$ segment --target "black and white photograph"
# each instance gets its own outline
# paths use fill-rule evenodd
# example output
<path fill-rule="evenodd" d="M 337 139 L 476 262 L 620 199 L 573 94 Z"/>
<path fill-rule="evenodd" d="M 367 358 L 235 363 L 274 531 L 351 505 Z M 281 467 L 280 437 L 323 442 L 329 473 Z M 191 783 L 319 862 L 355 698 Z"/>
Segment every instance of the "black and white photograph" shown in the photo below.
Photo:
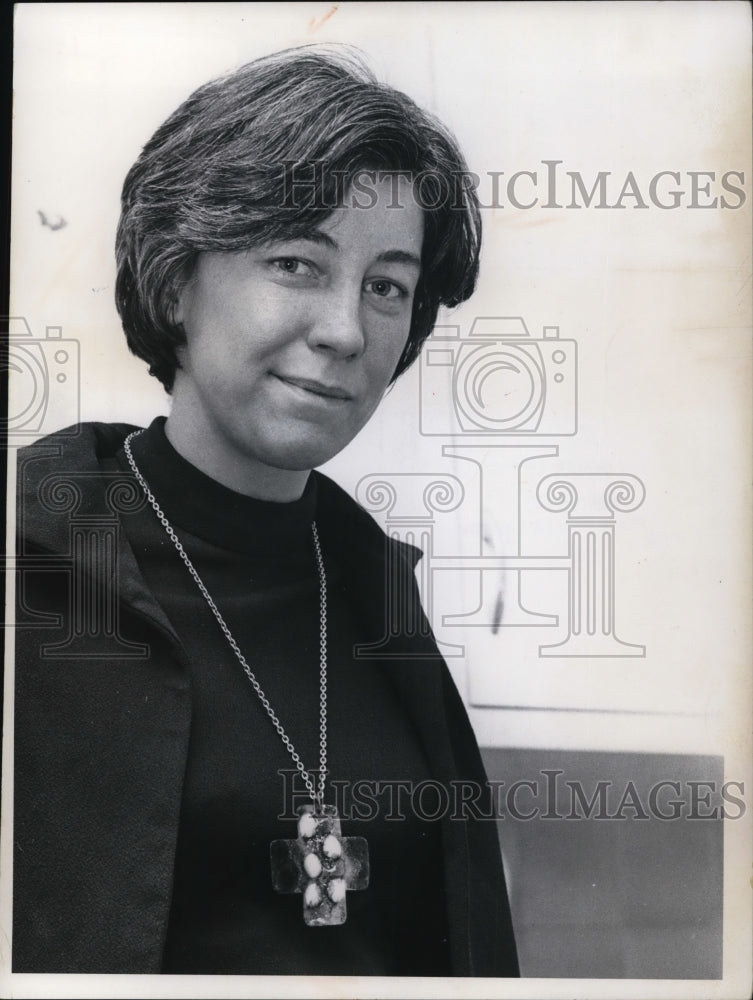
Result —
<path fill-rule="evenodd" d="M 359 997 L 744 998 L 751 995 L 752 529 L 751 17 L 746 2 L 546 2 L 16 4 L 14 9 L 9 303 L 4 305 L 6 507 L 0 900 L 0 995 L 18 997 Z"/>

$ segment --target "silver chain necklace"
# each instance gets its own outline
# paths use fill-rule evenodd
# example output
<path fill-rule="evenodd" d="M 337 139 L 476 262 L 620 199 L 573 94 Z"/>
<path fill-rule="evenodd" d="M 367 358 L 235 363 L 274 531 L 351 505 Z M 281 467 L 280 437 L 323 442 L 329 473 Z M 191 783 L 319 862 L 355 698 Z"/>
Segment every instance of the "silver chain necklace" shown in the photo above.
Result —
<path fill-rule="evenodd" d="M 320 670 L 319 703 L 320 764 L 318 789 L 274 711 L 220 612 L 137 466 L 130 447 L 132 441 L 142 430 L 129 433 L 124 443 L 124 451 L 130 466 L 146 497 L 208 605 L 304 781 L 313 803 L 300 807 L 296 839 L 276 840 L 270 844 L 272 887 L 279 893 L 302 893 L 304 922 L 311 927 L 339 925 L 347 919 L 346 892 L 368 888 L 370 875 L 368 845 L 363 837 L 343 837 L 336 807 L 324 805 L 327 755 L 327 593 L 326 576 L 316 522 L 312 521 L 311 526 L 320 585 Z"/>
<path fill-rule="evenodd" d="M 335 807 L 324 804 L 327 756 L 327 591 L 326 576 L 316 522 L 312 521 L 311 526 L 320 586 L 320 670 L 319 703 L 320 764 L 318 789 L 274 711 L 219 610 L 136 464 L 130 446 L 133 439 L 144 431 L 138 430 L 129 434 L 124 443 L 124 451 L 132 471 L 154 511 L 204 598 L 304 781 L 313 803 L 298 808 L 297 839 L 275 840 L 270 845 L 272 887 L 279 893 L 302 893 L 304 922 L 311 927 L 339 925 L 347 919 L 346 892 L 368 888 L 370 874 L 368 846 L 364 837 L 342 837 L 340 820 Z"/>
<path fill-rule="evenodd" d="M 201 593 L 212 611 L 226 639 L 236 656 L 300 774 L 313 801 L 320 811 L 323 807 L 326 776 L 327 754 L 327 589 L 324 565 L 316 522 L 312 521 L 311 526 L 320 586 L 320 632 L 319 741 L 320 751 L 319 788 L 317 793 L 314 781 L 304 765 L 262 689 L 219 610 L 136 464 L 130 447 L 131 441 L 144 431 L 139 430 L 129 434 L 124 443 L 124 450 L 130 466 L 145 495 Z"/>

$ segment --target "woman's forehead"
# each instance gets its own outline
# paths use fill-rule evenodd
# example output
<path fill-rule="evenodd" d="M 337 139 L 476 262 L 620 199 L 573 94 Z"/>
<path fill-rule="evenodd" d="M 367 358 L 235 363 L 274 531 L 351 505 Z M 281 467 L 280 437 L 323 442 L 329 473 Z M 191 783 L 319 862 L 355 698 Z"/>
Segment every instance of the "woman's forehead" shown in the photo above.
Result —
<path fill-rule="evenodd" d="M 370 187 L 347 191 L 343 203 L 318 222 L 314 221 L 308 228 L 290 234 L 290 239 L 303 241 L 335 252 L 356 242 L 365 248 L 372 248 L 384 262 L 403 264 L 420 268 L 422 243 L 424 231 L 424 212 L 412 196 L 410 180 L 401 180 L 402 190 L 397 200 L 390 181 L 382 180 Z"/>

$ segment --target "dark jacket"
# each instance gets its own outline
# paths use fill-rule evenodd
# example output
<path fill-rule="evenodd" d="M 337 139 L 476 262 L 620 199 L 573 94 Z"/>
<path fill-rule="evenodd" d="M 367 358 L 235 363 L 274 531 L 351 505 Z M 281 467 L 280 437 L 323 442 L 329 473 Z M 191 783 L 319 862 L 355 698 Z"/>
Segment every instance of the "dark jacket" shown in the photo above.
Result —
<path fill-rule="evenodd" d="M 144 501 L 136 482 L 116 468 L 113 460 L 131 426 L 87 424 L 49 437 L 19 452 L 18 550 L 16 656 L 13 971 L 18 972 L 159 973 L 171 898 L 173 864 L 191 721 L 190 671 L 179 639 L 142 579 L 135 556 L 118 525 L 117 512 Z M 445 784 L 462 779 L 484 784 L 485 772 L 467 714 L 421 610 L 413 572 L 420 551 L 387 538 L 373 519 L 332 481 L 318 473 L 318 524 L 323 545 L 340 563 L 364 628 L 365 652 L 383 662 L 420 737 L 435 778 Z M 515 976 L 519 973 L 495 821 L 453 817 L 442 819 L 445 881 L 453 974 L 460 976 Z M 385 593 L 402 593 L 398 628 L 386 628 Z"/>

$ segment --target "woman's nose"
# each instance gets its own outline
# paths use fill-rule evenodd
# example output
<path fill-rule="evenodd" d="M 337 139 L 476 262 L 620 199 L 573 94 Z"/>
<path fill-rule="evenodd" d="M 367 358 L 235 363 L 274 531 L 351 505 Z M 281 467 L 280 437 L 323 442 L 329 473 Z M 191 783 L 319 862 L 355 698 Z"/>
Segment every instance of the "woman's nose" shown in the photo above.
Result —
<path fill-rule="evenodd" d="M 365 337 L 363 325 L 361 291 L 360 286 L 357 291 L 351 288 L 334 289 L 317 304 L 317 311 L 310 328 L 309 341 L 312 347 L 334 352 L 343 358 L 357 357 L 363 352 L 365 345 Z"/>

